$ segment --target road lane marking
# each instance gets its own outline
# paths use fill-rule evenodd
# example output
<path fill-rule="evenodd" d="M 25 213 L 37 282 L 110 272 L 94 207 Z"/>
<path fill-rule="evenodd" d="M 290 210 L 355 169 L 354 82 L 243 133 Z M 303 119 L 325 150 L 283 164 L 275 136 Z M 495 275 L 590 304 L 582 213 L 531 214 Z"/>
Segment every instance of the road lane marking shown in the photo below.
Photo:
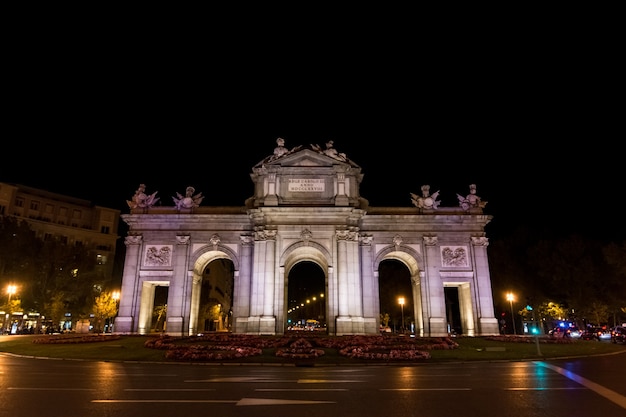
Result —
<path fill-rule="evenodd" d="M 25 387 L 9 387 L 6 389 L 11 390 L 21 390 L 44 391 L 94 391 L 98 389 L 92 388 L 71 388 L 49 387 L 51 388 L 43 387 L 39 388 Z"/>
<path fill-rule="evenodd" d="M 469 391 L 472 389 L 470 388 L 395 388 L 391 389 L 380 389 L 380 391 Z"/>
<path fill-rule="evenodd" d="M 91 403 L 228 403 L 235 404 L 239 401 L 235 400 L 167 400 L 151 399 L 139 400 L 108 399 L 104 400 L 92 400 Z"/>
<path fill-rule="evenodd" d="M 603 386 L 565 369 L 544 362 L 536 361 L 534 363 L 540 366 L 546 367 L 578 383 L 604 397 L 625 409 L 626 409 L 626 398 L 620 394 Z"/>
<path fill-rule="evenodd" d="M 238 383 L 242 382 L 249 383 L 294 383 L 303 384 L 326 383 L 350 383 L 365 382 L 361 380 L 343 380 L 321 379 L 302 379 L 292 380 L 276 379 L 261 377 L 228 377 L 226 378 L 217 378 L 198 380 L 185 380 L 186 383 L 225 383 L 229 382 L 234 383 Z"/>
<path fill-rule="evenodd" d="M 304 405 L 321 404 L 325 404 L 336 403 L 331 401 L 322 401 L 300 400 L 291 400 L 273 399 L 251 398 L 243 398 L 235 405 L 240 406 L 267 405 Z"/>
<path fill-rule="evenodd" d="M 153 399 L 137 400 L 126 400 L 120 399 L 116 400 L 112 399 L 100 400 L 92 400 L 91 403 L 210 403 L 233 404 L 237 406 L 247 406 L 270 405 L 306 405 L 323 404 L 336 403 L 332 401 L 293 400 L 275 399 L 253 398 L 243 398 L 239 400 L 157 400 Z"/>
<path fill-rule="evenodd" d="M 263 389 L 256 389 L 253 391 L 272 392 L 312 392 L 341 391 L 350 391 L 347 389 L 319 389 L 313 388 L 297 389 L 265 388 Z"/>
<path fill-rule="evenodd" d="M 216 390 L 212 388 L 200 389 L 184 388 L 182 389 L 124 389 L 124 391 L 137 392 L 199 392 L 214 391 Z"/>
<path fill-rule="evenodd" d="M 503 390 L 516 391 L 538 391 L 559 390 L 587 390 L 587 388 L 581 387 L 554 387 L 556 388 L 548 387 L 538 387 L 534 388 L 530 387 L 532 388 L 506 388 Z"/>

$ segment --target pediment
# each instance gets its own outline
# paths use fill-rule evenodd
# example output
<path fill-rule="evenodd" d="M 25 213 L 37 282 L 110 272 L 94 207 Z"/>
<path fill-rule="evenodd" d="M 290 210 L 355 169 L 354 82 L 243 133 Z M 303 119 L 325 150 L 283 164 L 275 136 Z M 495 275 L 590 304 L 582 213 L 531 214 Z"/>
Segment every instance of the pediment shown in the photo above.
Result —
<path fill-rule="evenodd" d="M 309 149 L 304 149 L 297 152 L 286 155 L 270 163 L 272 165 L 279 165 L 283 167 L 296 167 L 301 166 L 312 167 L 316 166 L 321 167 L 329 167 L 343 162 Z"/>
<path fill-rule="evenodd" d="M 328 156 L 322 152 L 306 147 L 298 147 L 286 154 L 279 157 L 275 157 L 271 156 L 258 163 L 255 167 L 267 167 L 271 166 L 290 167 L 330 167 L 338 165 L 344 165 L 359 168 L 359 166 L 352 161 L 342 155 L 335 157 Z"/>

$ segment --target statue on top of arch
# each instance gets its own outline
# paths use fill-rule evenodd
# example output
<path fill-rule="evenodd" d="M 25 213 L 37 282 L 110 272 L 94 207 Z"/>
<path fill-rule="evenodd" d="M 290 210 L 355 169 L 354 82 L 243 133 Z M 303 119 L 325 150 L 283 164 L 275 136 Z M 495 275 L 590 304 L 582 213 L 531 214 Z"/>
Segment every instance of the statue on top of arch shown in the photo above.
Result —
<path fill-rule="evenodd" d="M 270 162 L 289 154 L 301 148 L 301 146 L 290 150 L 283 145 L 285 145 L 285 141 L 283 138 L 279 137 L 276 141 L 277 145 L 274 149 L 273 154 L 266 160 Z"/>
<path fill-rule="evenodd" d="M 331 139 L 325 144 L 327 149 L 322 150 L 320 146 L 316 144 L 311 144 L 311 148 L 322 154 L 341 161 L 347 161 L 346 153 L 339 153 L 334 147 L 334 143 Z"/>
<path fill-rule="evenodd" d="M 151 207 L 160 199 L 156 197 L 158 191 L 148 195 L 145 192 L 146 188 L 146 184 L 140 184 L 134 195 L 130 201 L 127 200 L 128 207 L 132 209 L 139 208 L 146 208 Z"/>
<path fill-rule="evenodd" d="M 194 195 L 195 191 L 195 188 L 189 185 L 186 189 L 186 195 L 184 196 L 177 192 L 177 197 L 172 197 L 176 207 L 178 210 L 185 209 L 195 208 L 199 206 L 204 198 L 201 192 Z"/>
<path fill-rule="evenodd" d="M 464 209 L 462 210 L 468 211 L 473 208 L 478 208 L 482 209 L 486 206 L 487 202 L 486 201 L 482 201 L 480 197 L 476 193 L 476 184 L 470 184 L 469 187 L 470 193 L 464 197 L 457 193 L 457 199 L 458 197 L 460 207 Z"/>
<path fill-rule="evenodd" d="M 422 185 L 421 189 L 422 193 L 422 197 L 417 195 L 418 194 L 410 193 L 412 202 L 418 209 L 422 210 L 426 209 L 428 210 L 433 209 L 437 209 L 441 202 L 437 200 L 439 195 L 440 191 L 437 191 L 431 195 L 430 192 L 430 185 Z"/>

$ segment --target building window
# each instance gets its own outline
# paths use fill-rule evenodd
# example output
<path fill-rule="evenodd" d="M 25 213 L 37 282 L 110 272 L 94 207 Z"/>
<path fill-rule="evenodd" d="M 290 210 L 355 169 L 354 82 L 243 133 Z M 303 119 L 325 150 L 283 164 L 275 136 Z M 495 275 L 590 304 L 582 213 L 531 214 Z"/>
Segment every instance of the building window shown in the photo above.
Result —
<path fill-rule="evenodd" d="M 54 207 L 52 204 L 46 204 L 45 210 L 45 214 L 46 213 L 48 214 L 53 213 Z"/>
<path fill-rule="evenodd" d="M 33 210 L 39 210 L 39 202 L 37 201 L 31 201 L 30 205 L 30 209 Z"/>
<path fill-rule="evenodd" d="M 24 199 L 20 198 L 16 198 L 15 205 L 17 207 L 24 207 Z"/>
<path fill-rule="evenodd" d="M 82 212 L 79 210 L 74 210 L 73 213 L 73 218 L 76 219 L 80 219 L 82 216 Z"/>
<path fill-rule="evenodd" d="M 109 226 L 102 226 L 101 229 L 101 233 L 105 234 L 109 234 L 110 230 Z"/>

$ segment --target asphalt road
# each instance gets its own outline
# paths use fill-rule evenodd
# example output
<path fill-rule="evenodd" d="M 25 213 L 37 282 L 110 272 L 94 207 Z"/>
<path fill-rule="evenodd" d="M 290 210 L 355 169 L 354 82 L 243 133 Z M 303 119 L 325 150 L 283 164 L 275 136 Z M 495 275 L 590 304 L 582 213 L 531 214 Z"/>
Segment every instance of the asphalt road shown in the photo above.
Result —
<path fill-rule="evenodd" d="M 388 365 L 307 367 L 264 365 L 221 365 L 88 361 L 26 358 L 0 353 L 0 417 L 140 417 L 221 416 L 289 417 L 298 416 L 323 417 L 405 416 L 426 417 L 458 416 L 467 417 L 519 417 L 626 416 L 625 354 L 571 359 L 541 361 L 428 364 L 417 366 L 392 366 Z"/>

